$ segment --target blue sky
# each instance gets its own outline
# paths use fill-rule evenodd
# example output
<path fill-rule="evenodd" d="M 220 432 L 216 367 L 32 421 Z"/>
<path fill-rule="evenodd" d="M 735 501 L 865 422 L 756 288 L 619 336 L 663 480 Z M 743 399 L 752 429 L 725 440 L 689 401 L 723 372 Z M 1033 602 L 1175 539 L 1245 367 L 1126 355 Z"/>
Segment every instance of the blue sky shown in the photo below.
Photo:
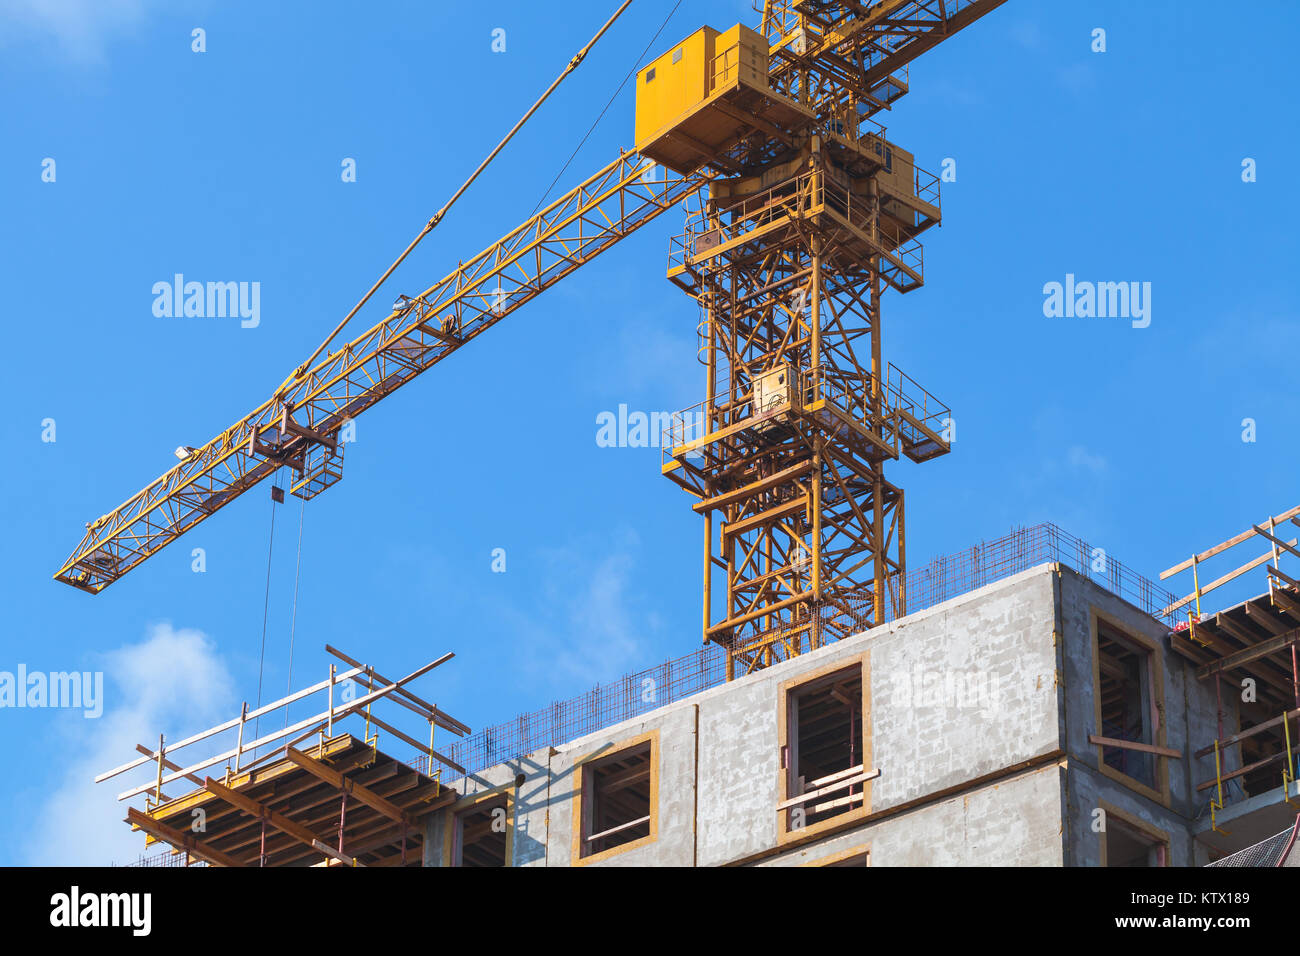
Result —
<path fill-rule="evenodd" d="M 0 435 L 3 439 L 0 671 L 104 670 L 104 716 L 51 709 L 0 709 L 0 862 L 120 862 L 139 854 L 112 785 L 89 786 L 90 775 L 132 757 L 132 745 L 217 723 L 257 694 L 271 506 L 265 484 L 95 598 L 50 580 L 90 522 L 169 469 L 177 444 L 199 445 L 263 401 L 350 307 L 612 10 L 613 3 L 571 3 L 558 19 L 547 4 L 100 2 L 0 0 L 0 260 L 9 315 Z M 944 227 L 926 234 L 926 287 L 885 301 L 885 355 L 952 407 L 958 433 L 953 455 L 889 473 L 907 492 L 908 553 L 916 564 L 1028 524 L 1052 520 L 1148 575 L 1294 504 L 1297 329 L 1292 45 L 1300 7 L 1276 0 L 1257 11 L 1271 27 L 1239 45 L 1205 35 L 1222 5 L 1174 0 L 1070 4 L 1015 0 L 912 65 L 912 90 L 884 120 L 891 136 L 933 172 L 953 158 L 958 179 L 943 186 Z M 458 657 L 416 687 L 477 729 L 699 646 L 699 523 L 684 495 L 660 476 L 658 449 L 597 447 L 600 411 L 681 409 L 703 398 L 692 303 L 664 278 L 668 241 L 681 219 L 667 214 L 360 419 L 341 483 L 306 506 L 297 605 L 294 685 L 324 677 L 329 642 L 395 676 L 452 649 Z M 639 0 L 363 314 L 357 332 L 400 292 L 418 292 L 526 217 L 672 7 L 668 0 Z M 292 498 L 276 512 L 264 673 L 267 700 L 286 686 L 300 505 Z M 260 282 L 261 321 L 156 318 L 151 287 L 179 272 L 194 279 Z M 1045 317 L 1043 285 L 1065 279 L 1151 282 L 1151 326 L 1139 330 L 1123 319 Z M 632 144 L 632 85 L 626 87 L 559 183 L 566 189 Z M 683 3 L 653 53 L 699 27 L 754 21 L 747 2 Z M 507 573 L 491 572 L 493 548 L 506 549 Z M 491 52 L 491 30 L 506 29 L 506 53 Z M 357 182 L 341 182 L 343 159 L 356 159 Z M 191 52 L 193 28 L 206 30 L 206 53 Z M 193 547 L 206 550 L 207 571 L 191 571 Z M 1090 50 L 1096 27 L 1106 29 L 1106 53 Z M 1258 181 L 1242 182 L 1244 159 L 1256 160 Z M 43 159 L 55 159 L 56 181 L 42 182 Z"/>

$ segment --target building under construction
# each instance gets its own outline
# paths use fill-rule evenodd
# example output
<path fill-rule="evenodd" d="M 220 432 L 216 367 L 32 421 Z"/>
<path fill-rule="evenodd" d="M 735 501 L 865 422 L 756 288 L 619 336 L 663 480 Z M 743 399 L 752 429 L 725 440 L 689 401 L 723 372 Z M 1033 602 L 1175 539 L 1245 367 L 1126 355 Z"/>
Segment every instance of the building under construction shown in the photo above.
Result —
<path fill-rule="evenodd" d="M 349 422 L 658 215 L 686 204 L 693 210 L 669 246 L 665 272 L 697 314 L 703 400 L 672 419 L 663 436 L 662 473 L 684 491 L 703 524 L 701 650 L 604 691 L 477 735 L 409 685 L 434 664 L 394 681 L 340 652 L 322 681 L 175 744 L 164 737 L 103 777 L 149 772 L 120 797 L 148 800 L 128 820 L 181 859 L 220 865 L 666 865 L 811 864 L 1202 865 L 1284 832 L 1296 812 L 1292 728 L 1300 703 L 1295 657 L 1300 591 L 1280 560 L 1300 552 L 1277 531 L 1294 510 L 1169 570 L 1194 574 L 1192 597 L 1181 600 L 1046 525 L 918 569 L 907 565 L 904 493 L 893 472 L 950 452 L 950 409 L 885 357 L 883 303 L 924 285 L 922 235 L 942 219 L 939 183 L 880 122 L 908 91 L 910 63 L 999 7 L 1003 0 L 767 0 L 756 25 L 698 29 L 636 71 L 635 147 L 417 296 L 400 296 L 382 322 L 331 351 L 325 348 L 392 271 L 386 273 L 320 348 L 257 409 L 200 448 L 177 449 L 180 465 L 94 523 L 55 578 L 95 594 L 263 480 L 289 472 L 291 493 L 307 501 L 340 481 Z M 1203 587 L 1200 566 L 1247 539 L 1267 541 L 1267 588 L 1255 599 L 1211 616 L 1201 602 L 1232 574 Z M 325 708 L 291 724 L 287 708 L 319 695 Z M 262 734 L 260 722 L 284 710 L 283 730 Z M 443 218 L 443 207 L 392 268 Z"/>
<path fill-rule="evenodd" d="M 1266 553 L 1180 598 L 1108 557 L 1099 568 L 1095 548 L 1050 525 L 1035 526 L 911 570 L 907 583 L 918 609 L 768 668 L 729 679 L 727 653 L 710 647 L 476 734 L 407 686 L 451 655 L 393 681 L 337 650 L 326 680 L 185 740 L 147 748 L 103 779 L 134 769 L 148 776 L 120 798 L 147 797 L 147 811 L 130 810 L 129 823 L 172 849 L 148 862 L 241 865 L 555 866 L 560 865 L 906 865 L 1105 866 L 1296 865 L 1291 852 L 1300 796 L 1294 777 L 1300 585 L 1279 568 L 1282 556 L 1300 557 L 1295 543 L 1273 533 L 1300 515 L 1297 507 L 1170 570 L 1189 570 L 1246 541 L 1269 537 Z M 1268 591 L 1214 614 L 1203 608 L 1211 591 L 1263 565 Z M 330 699 L 326 710 L 260 737 L 248 732 L 250 722 L 317 693 Z M 427 724 L 427 743 L 397 725 Z M 207 745 L 223 732 L 236 739 L 233 748 Z M 219 751 L 199 759 L 181 756 L 202 745 Z"/>

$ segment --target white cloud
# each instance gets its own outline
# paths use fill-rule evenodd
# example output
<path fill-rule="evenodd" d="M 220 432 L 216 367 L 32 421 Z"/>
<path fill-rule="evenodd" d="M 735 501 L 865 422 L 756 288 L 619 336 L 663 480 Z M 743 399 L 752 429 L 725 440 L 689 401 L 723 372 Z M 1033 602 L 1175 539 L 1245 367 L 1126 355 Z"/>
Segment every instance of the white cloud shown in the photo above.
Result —
<path fill-rule="evenodd" d="M 703 393 L 705 377 L 701 365 L 694 361 L 698 348 L 695 323 L 699 320 L 698 308 L 683 297 L 676 309 L 668 314 L 658 311 L 632 313 L 623 316 L 616 344 L 597 362 L 598 376 L 593 384 L 633 403 L 643 394 L 673 411 L 698 401 Z"/>
<path fill-rule="evenodd" d="M 637 558 L 641 545 L 635 532 L 626 527 L 601 540 L 555 549 L 545 555 L 543 600 L 525 610 L 512 603 L 497 608 L 517 637 L 516 661 L 534 683 L 541 676 L 557 688 L 594 684 L 622 676 L 641 662 L 646 640 L 660 631 L 663 623 L 637 578 Z"/>
<path fill-rule="evenodd" d="M 157 0 L 0 0 L 0 35 L 7 34 L 11 40 L 17 41 L 24 36 L 52 39 L 61 52 L 72 60 L 94 62 L 102 60 L 108 43 L 117 36 L 132 32 L 153 9 L 163 9 L 163 4 Z"/>
<path fill-rule="evenodd" d="M 1103 455 L 1090 453 L 1084 446 L 1075 445 L 1068 449 L 1068 462 L 1072 468 L 1098 474 L 1104 473 L 1108 467 L 1108 462 Z"/>
<path fill-rule="evenodd" d="M 69 714 L 62 746 L 64 773 L 28 830 L 34 835 L 22 853 L 26 865 L 105 865 L 135 860 L 144 850 L 144 837 L 123 822 L 127 804 L 116 801 L 117 794 L 142 780 L 140 769 L 95 785 L 93 777 L 136 756 L 135 744 L 156 745 L 160 730 L 172 737 L 218 723 L 233 711 L 233 681 L 208 638 L 196 629 L 174 629 L 168 622 L 153 627 L 145 641 L 128 645 L 104 655 L 103 666 L 107 684 L 104 716 L 96 720 L 85 720 L 80 713 Z"/>
<path fill-rule="evenodd" d="M 644 631 L 630 612 L 632 601 L 627 593 L 635 564 L 630 554 L 618 553 L 603 557 L 589 573 L 586 588 L 573 598 L 569 613 L 580 642 L 575 650 L 562 652 L 558 663 L 565 669 L 582 673 L 591 679 L 608 679 L 609 675 L 626 669 L 638 658 L 639 638 Z"/>

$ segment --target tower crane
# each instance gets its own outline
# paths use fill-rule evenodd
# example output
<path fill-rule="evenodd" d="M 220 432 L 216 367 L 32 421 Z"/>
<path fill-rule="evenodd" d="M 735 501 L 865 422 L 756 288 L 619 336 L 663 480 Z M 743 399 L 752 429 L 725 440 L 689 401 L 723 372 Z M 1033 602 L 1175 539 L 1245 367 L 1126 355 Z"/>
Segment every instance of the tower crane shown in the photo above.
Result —
<path fill-rule="evenodd" d="M 764 0 L 758 28 L 699 29 L 636 73 L 636 145 L 416 296 L 399 298 L 385 318 L 339 347 L 300 366 L 270 398 L 199 448 L 177 449 L 183 460 L 118 507 L 92 522 L 55 579 L 95 594 L 283 467 L 293 469 L 292 494 L 307 501 L 341 480 L 348 423 L 627 236 L 691 197 L 695 210 L 671 242 L 666 276 L 696 301 L 700 311 L 698 357 L 705 369 L 705 399 L 672 421 L 664 438 L 663 474 L 689 493 L 705 524 L 702 638 L 726 649 L 729 676 L 763 667 L 906 611 L 903 491 L 884 478 L 885 462 L 904 456 L 922 462 L 948 452 L 948 409 L 881 356 L 881 299 L 887 288 L 906 294 L 924 282 L 920 234 L 940 220 L 939 182 L 889 139 L 878 118 L 908 92 L 910 62 L 1002 4 L 999 0 Z"/>

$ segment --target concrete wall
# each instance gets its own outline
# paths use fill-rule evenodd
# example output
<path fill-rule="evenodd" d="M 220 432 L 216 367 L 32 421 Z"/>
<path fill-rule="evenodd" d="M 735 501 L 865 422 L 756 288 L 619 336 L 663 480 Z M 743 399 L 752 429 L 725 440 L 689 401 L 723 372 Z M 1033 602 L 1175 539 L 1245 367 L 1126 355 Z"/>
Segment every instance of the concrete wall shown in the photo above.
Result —
<path fill-rule="evenodd" d="M 1216 737 L 1217 704 L 1212 683 L 1197 681 L 1192 664 L 1168 647 L 1167 627 L 1084 577 L 1065 568 L 1060 577 L 1060 611 L 1064 666 L 1065 706 L 1063 711 L 1069 759 L 1068 784 L 1067 859 L 1068 865 L 1099 865 L 1102 834 L 1096 830 L 1097 810 L 1107 804 L 1133 820 L 1170 834 L 1171 866 L 1192 866 L 1204 861 L 1194 846 L 1193 834 L 1196 818 L 1207 813 L 1208 794 L 1196 794 L 1194 785 L 1214 775 L 1213 757 L 1190 760 L 1190 753 Z M 1097 747 L 1087 741 L 1089 734 L 1095 733 L 1093 621 L 1100 616 L 1125 633 L 1146 638 L 1157 646 L 1163 692 L 1163 745 L 1183 753 L 1183 758 L 1164 758 L 1160 792 L 1154 796 L 1102 772 Z M 1236 724 L 1235 705 L 1225 697 L 1225 725 L 1229 733 Z M 1235 753 L 1230 765 L 1238 765 Z"/>
<path fill-rule="evenodd" d="M 446 811 L 433 814 L 426 825 L 424 866 L 445 866 L 447 828 L 451 825 L 452 814 L 468 805 L 469 799 L 493 793 L 507 793 L 510 799 L 511 861 L 514 866 L 531 865 L 545 862 L 547 843 L 546 824 L 548 803 L 547 780 L 548 752 L 543 752 L 495 766 L 456 782 L 453 786 L 467 799 Z M 526 778 L 523 786 L 517 786 L 516 782 L 521 774 Z"/>
<path fill-rule="evenodd" d="M 1050 566 L 1043 566 L 700 695 L 699 865 L 731 863 L 775 848 L 779 842 L 777 805 L 780 779 L 778 708 L 781 683 L 869 652 L 872 764 L 882 775 L 870 786 L 871 814 L 886 811 L 1056 753 L 1060 746 L 1055 669 L 1053 580 Z"/>
<path fill-rule="evenodd" d="M 1064 769 L 1054 762 L 919 807 L 759 862 L 763 866 L 792 866 L 813 865 L 847 851 L 867 848 L 870 866 L 982 866 L 1049 867 L 1062 865 L 1061 815 Z"/>
<path fill-rule="evenodd" d="M 1060 864 L 1063 791 L 1054 759 L 1062 750 L 1055 628 L 1056 573 L 1048 564 L 955 598 L 951 601 L 546 752 L 485 771 L 458 785 L 468 797 L 525 776 L 516 792 L 513 865 L 570 865 L 573 861 L 573 796 L 578 762 L 643 735 L 657 733 L 658 782 L 655 839 L 597 862 L 612 865 L 714 865 L 772 860 L 790 862 L 807 842 L 824 849 L 869 832 L 877 865 L 998 861 L 1026 865 Z M 869 765 L 882 773 L 869 787 L 870 806 L 848 833 L 781 835 L 777 806 L 780 790 L 780 704 L 786 683 L 861 661 L 867 664 Z M 448 812 L 430 822 L 429 863 L 439 862 Z"/>
<path fill-rule="evenodd" d="M 557 749 L 550 761 L 550 789 L 551 811 L 546 865 L 563 866 L 574 864 L 574 790 L 579 773 L 574 769 L 581 760 L 621 749 L 621 743 L 647 734 L 657 734 L 655 745 L 658 768 L 654 838 L 649 843 L 602 858 L 600 865 L 639 866 L 692 866 L 695 859 L 696 706 L 691 700 L 653 712 L 643 719 L 626 722 Z"/>
<path fill-rule="evenodd" d="M 1216 703 L 1212 687 L 1196 681 L 1193 669 L 1166 646 L 1164 626 L 1077 573 L 1047 563 L 947 602 L 562 746 L 490 769 L 458 784 L 467 797 L 504 785 L 515 794 L 513 865 L 571 865 L 574 861 L 574 794 L 580 762 L 652 734 L 658 763 L 654 838 L 594 861 L 596 865 L 802 865 L 867 846 L 872 865 L 1097 865 L 1101 858 L 1095 811 L 1101 806 L 1168 834 L 1173 866 L 1204 862 L 1193 832 L 1205 802 L 1192 789 L 1207 773 L 1204 761 L 1166 758 L 1167 785 L 1151 795 L 1103 773 L 1088 734 L 1096 732 L 1093 687 L 1093 621 L 1101 614 L 1123 631 L 1149 639 L 1157 648 L 1164 703 L 1164 745 L 1184 752 L 1214 737 Z M 847 666 L 862 666 L 868 691 L 865 760 L 881 776 L 867 786 L 867 807 L 825 825 L 784 834 L 776 807 L 781 798 L 781 702 L 790 684 Z M 429 863 L 440 857 L 447 811 L 430 823 Z"/>
<path fill-rule="evenodd" d="M 565 866 L 573 864 L 574 794 L 580 761 L 620 749 L 628 740 L 655 733 L 656 785 L 655 839 L 640 846 L 603 858 L 597 865 L 654 866 L 694 866 L 696 727 L 696 707 L 691 700 L 655 711 L 646 718 L 622 723 L 557 748 L 551 748 L 486 770 L 453 784 L 468 799 L 431 817 L 427 830 L 425 866 L 443 865 L 446 830 L 454 813 L 468 805 L 469 798 L 505 787 L 513 798 L 511 866 Z"/>

